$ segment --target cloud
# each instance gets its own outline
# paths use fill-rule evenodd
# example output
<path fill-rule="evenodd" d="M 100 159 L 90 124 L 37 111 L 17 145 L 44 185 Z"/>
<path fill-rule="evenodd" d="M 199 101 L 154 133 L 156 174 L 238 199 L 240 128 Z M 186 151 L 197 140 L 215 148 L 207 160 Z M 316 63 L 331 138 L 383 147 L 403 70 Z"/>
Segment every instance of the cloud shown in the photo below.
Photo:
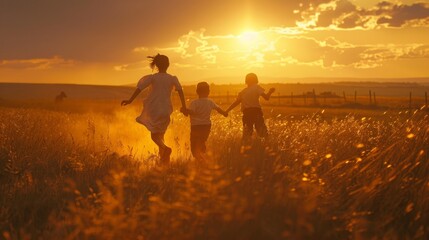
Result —
<path fill-rule="evenodd" d="M 119 65 L 114 66 L 113 69 L 116 71 L 137 71 L 145 69 L 148 70 L 150 69 L 148 65 L 149 65 L 149 62 L 147 61 L 140 61 L 138 62 L 125 64 Z"/>
<path fill-rule="evenodd" d="M 382 66 L 385 62 L 394 60 L 413 59 L 424 58 L 429 60 L 429 45 L 417 44 L 405 44 L 401 45 L 368 45 L 341 47 L 332 46 L 328 48 L 324 58 L 324 67 L 342 67 L 351 66 L 355 68 L 374 68 Z"/>
<path fill-rule="evenodd" d="M 425 58 L 429 58 L 429 45 L 425 45 L 421 44 L 419 45 L 415 45 L 407 49 L 403 53 L 401 57 L 401 58 L 408 59 L 414 59 Z"/>
<path fill-rule="evenodd" d="M 429 59 L 429 45 L 425 44 L 353 44 L 349 42 L 340 41 L 334 37 L 322 38 L 311 37 L 300 29 L 295 27 L 291 28 L 277 28 L 262 29 L 258 31 L 224 35 L 208 35 L 204 29 L 189 32 L 179 37 L 176 45 L 164 46 L 153 49 L 142 47 L 135 48 L 145 50 L 137 53 L 145 57 L 150 52 L 158 52 L 168 55 L 176 68 L 192 68 L 196 70 L 206 70 L 219 71 L 233 69 L 278 68 L 290 65 L 301 66 L 311 66 L 326 69 L 332 69 L 348 67 L 357 69 L 382 67 L 387 61 L 393 61 L 403 59 L 413 59 L 422 58 Z M 144 61 L 121 65 L 114 68 L 119 71 L 143 69 L 149 64 Z M 353 9 L 351 5 L 344 5 L 344 9 Z M 380 7 L 390 7 L 385 3 L 380 3 Z M 331 8 L 327 4 L 326 9 Z"/>
<path fill-rule="evenodd" d="M 27 59 L 5 60 L 0 60 L 0 68 L 24 69 L 37 69 L 42 70 L 54 68 L 59 67 L 69 67 L 74 65 L 76 61 L 72 60 L 67 60 L 62 58 L 58 56 L 55 56 L 51 58 L 43 58 Z"/>
<path fill-rule="evenodd" d="M 133 52 L 137 52 L 138 53 L 143 52 L 147 52 L 149 49 L 146 47 L 137 47 L 133 49 Z"/>
<path fill-rule="evenodd" d="M 389 27 L 418 26 L 429 26 L 429 3 L 415 3 L 408 5 L 400 3 L 394 3 L 387 1 L 380 2 L 372 8 L 367 9 L 361 8 L 348 0 L 333 0 L 326 3 L 321 3 L 298 11 L 302 20 L 297 21 L 297 25 L 303 28 L 310 29 L 326 28 L 337 29 L 351 29 L 355 28 L 368 29 L 372 29 L 380 27 Z"/>
<path fill-rule="evenodd" d="M 417 25 L 429 26 L 429 3 L 417 3 L 410 5 L 393 4 L 389 5 L 387 3 L 375 10 L 376 13 L 380 13 L 377 22 L 379 24 L 385 24 L 390 27 L 399 27 L 403 26 L 407 24 L 414 25 L 419 26 Z"/>

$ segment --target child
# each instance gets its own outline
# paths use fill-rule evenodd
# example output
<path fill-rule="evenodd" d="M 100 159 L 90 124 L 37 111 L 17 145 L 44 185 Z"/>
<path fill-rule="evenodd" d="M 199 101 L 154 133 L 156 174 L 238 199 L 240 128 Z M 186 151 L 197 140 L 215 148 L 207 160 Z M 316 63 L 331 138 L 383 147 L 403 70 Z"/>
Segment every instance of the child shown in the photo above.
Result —
<path fill-rule="evenodd" d="M 196 159 L 200 160 L 204 160 L 204 154 L 206 151 L 206 142 L 210 133 L 211 125 L 210 115 L 212 110 L 214 109 L 218 112 L 226 117 L 227 113 L 223 110 L 212 100 L 208 98 L 210 91 L 208 82 L 200 82 L 197 85 L 196 93 L 197 92 L 199 98 L 191 102 L 189 108 L 184 111 L 185 115 L 190 114 L 191 128 L 190 140 L 191 142 L 191 150 L 192 154 Z"/>
<path fill-rule="evenodd" d="M 144 104 L 143 110 L 140 116 L 136 118 L 136 122 L 143 124 L 151 133 L 151 138 L 159 148 L 159 151 L 161 164 L 169 164 L 172 149 L 164 144 L 164 136 L 170 121 L 170 116 L 173 110 L 171 99 L 171 92 L 174 88 L 179 94 L 183 110 L 186 106 L 183 91 L 177 77 L 166 73 L 169 66 L 169 60 L 167 56 L 158 54 L 154 57 L 147 57 L 152 59 L 150 66 L 152 69 L 157 68 L 158 73 L 147 75 L 141 78 L 137 84 L 137 88 L 129 100 L 122 101 L 121 105 L 124 106 L 130 104 L 142 90 L 148 87 L 151 87 L 148 96 L 144 99 L 143 106 Z"/>
<path fill-rule="evenodd" d="M 261 137 L 266 137 L 268 133 L 267 128 L 264 122 L 263 114 L 259 100 L 259 98 L 261 95 L 264 99 L 269 100 L 272 94 L 276 90 L 273 88 L 268 89 L 270 90 L 266 94 L 264 89 L 258 85 L 258 79 L 257 75 L 253 73 L 246 74 L 245 83 L 247 84 L 247 88 L 244 89 L 239 93 L 237 98 L 226 111 L 227 113 L 241 103 L 241 109 L 243 113 L 242 122 L 243 120 L 243 143 L 248 144 L 253 132 L 253 128 L 255 127 L 257 134 Z"/>

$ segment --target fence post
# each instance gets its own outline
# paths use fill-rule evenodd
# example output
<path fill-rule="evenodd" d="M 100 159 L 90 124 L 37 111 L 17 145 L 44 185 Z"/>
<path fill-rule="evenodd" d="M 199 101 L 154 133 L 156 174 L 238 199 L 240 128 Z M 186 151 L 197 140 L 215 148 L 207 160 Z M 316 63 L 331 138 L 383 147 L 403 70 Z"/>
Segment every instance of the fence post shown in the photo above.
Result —
<path fill-rule="evenodd" d="M 281 103 L 280 92 L 278 92 L 278 104 L 280 107 Z"/>
<path fill-rule="evenodd" d="M 227 91 L 226 102 L 228 105 L 229 103 L 229 91 Z"/>
<path fill-rule="evenodd" d="M 293 105 L 293 96 L 294 98 L 293 92 L 291 92 L 291 105 Z"/>
<path fill-rule="evenodd" d="M 357 103 L 357 92 L 355 89 L 354 98 L 354 102 Z"/>
<path fill-rule="evenodd" d="M 306 105 L 306 101 L 307 97 L 306 93 L 303 93 L 304 103 L 304 105 Z"/>
<path fill-rule="evenodd" d="M 373 92 L 373 95 L 374 105 L 377 105 L 376 96 L 375 92 Z"/>
<path fill-rule="evenodd" d="M 315 105 L 316 103 L 316 96 L 315 89 L 313 89 L 313 99 Z"/>
<path fill-rule="evenodd" d="M 370 89 L 369 91 L 369 96 L 370 104 L 372 104 L 372 94 Z"/>
<path fill-rule="evenodd" d="M 427 101 L 428 97 L 428 95 L 426 91 L 425 93 L 425 107 L 429 106 L 428 105 Z"/>
<path fill-rule="evenodd" d="M 409 95 L 409 110 L 411 110 L 412 98 L 412 92 L 410 92 Z"/>

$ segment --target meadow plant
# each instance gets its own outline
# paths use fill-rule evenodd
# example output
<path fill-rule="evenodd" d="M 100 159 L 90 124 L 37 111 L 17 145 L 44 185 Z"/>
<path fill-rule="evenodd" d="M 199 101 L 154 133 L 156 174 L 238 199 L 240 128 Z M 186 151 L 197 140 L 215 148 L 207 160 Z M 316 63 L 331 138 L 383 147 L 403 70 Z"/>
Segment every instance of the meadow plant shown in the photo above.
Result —
<path fill-rule="evenodd" d="M 0 232 L 5 239 L 39 238 L 44 239 L 309 239 L 427 239 L 429 235 L 429 156 L 429 117 L 427 111 L 400 112 L 393 110 L 381 114 L 347 114 L 343 117 L 338 117 L 323 110 L 316 110 L 311 114 L 272 113 L 267 115 L 267 125 L 270 133 L 268 139 L 253 138 L 253 144 L 248 150 L 241 147 L 241 123 L 239 115 L 233 114 L 228 118 L 213 116 L 213 125 L 208 144 L 208 162 L 198 162 L 191 158 L 189 147 L 189 122 L 177 112 L 173 114 L 171 129 L 167 132 L 166 139 L 174 149 L 173 162 L 167 167 L 156 167 L 156 147 L 149 142 L 149 134 L 137 125 L 129 126 L 137 109 L 78 112 L 69 110 L 0 108 L 0 192 Z"/>

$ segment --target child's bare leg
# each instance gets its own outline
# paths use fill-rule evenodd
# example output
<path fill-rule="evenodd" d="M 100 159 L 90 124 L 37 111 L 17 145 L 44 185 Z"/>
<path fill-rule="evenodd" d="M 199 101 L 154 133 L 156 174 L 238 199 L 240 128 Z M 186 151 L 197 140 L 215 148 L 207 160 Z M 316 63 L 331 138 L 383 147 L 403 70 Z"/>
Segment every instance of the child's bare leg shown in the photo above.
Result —
<path fill-rule="evenodd" d="M 192 151 L 192 153 L 196 160 L 200 161 L 204 160 L 204 152 L 202 148 L 201 143 L 195 143 L 191 151 Z"/>
<path fill-rule="evenodd" d="M 253 132 L 253 125 L 248 124 L 244 124 L 243 127 L 242 143 L 244 146 L 248 146 L 251 145 L 251 140 Z"/>
<path fill-rule="evenodd" d="M 166 133 L 152 133 L 151 136 L 152 139 L 159 148 L 160 157 L 161 159 L 161 163 L 168 163 L 170 160 L 171 151 L 173 151 L 169 147 L 165 145 L 164 138 L 164 134 Z"/>
<path fill-rule="evenodd" d="M 255 128 L 258 135 L 259 136 L 263 138 L 266 138 L 268 134 L 267 125 L 266 127 L 265 122 L 262 113 L 255 115 Z"/>
<path fill-rule="evenodd" d="M 254 122 L 254 115 L 252 111 L 251 110 L 253 109 L 246 109 L 246 111 L 243 111 L 243 115 L 242 120 L 243 124 L 243 128 L 242 145 L 246 147 L 250 146 L 251 144 L 251 140 L 253 132 Z"/>

